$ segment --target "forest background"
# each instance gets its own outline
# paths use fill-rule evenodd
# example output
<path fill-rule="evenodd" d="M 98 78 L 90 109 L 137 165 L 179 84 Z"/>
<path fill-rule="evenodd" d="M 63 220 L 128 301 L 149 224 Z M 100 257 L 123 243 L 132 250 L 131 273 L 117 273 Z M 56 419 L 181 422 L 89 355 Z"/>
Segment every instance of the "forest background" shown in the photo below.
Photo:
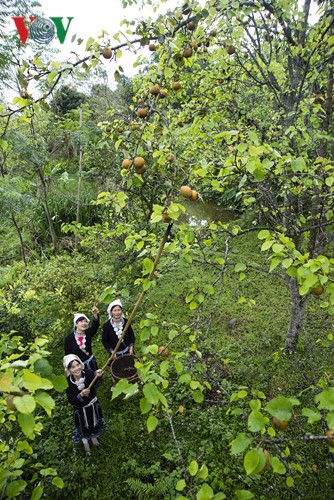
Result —
<path fill-rule="evenodd" d="M 2 89 L 0 152 L 1 196 L 0 348 L 1 498 L 87 498 L 211 499 L 292 498 L 320 499 L 333 497 L 334 396 L 332 367 L 334 294 L 333 275 L 333 103 L 334 11 L 329 1 L 217 1 L 181 4 L 171 11 L 158 2 L 146 2 L 157 16 L 140 21 L 127 18 L 120 32 L 75 41 L 86 50 L 84 57 L 74 51 L 66 61 L 58 60 L 54 50 L 31 40 L 24 46 L 15 32 L 2 37 L 0 66 Z M 97 301 L 104 322 L 109 301 L 120 297 L 135 329 L 138 381 L 131 384 L 124 378 L 112 394 L 108 367 L 98 396 L 110 429 L 90 458 L 71 442 L 72 412 L 65 396 L 66 381 L 62 370 L 63 339 L 71 330 L 74 311 L 88 314 Z M 13 15 L 39 15 L 38 4 L 27 0 L 13 0 L 1 6 L 1 24 Z M 137 73 L 129 79 L 121 63 L 125 51 L 135 51 Z M 93 346 L 100 367 L 108 358 L 98 335 Z M 114 83 L 107 82 L 105 64 L 114 66 Z M 9 89 L 16 95 L 8 102 Z"/>

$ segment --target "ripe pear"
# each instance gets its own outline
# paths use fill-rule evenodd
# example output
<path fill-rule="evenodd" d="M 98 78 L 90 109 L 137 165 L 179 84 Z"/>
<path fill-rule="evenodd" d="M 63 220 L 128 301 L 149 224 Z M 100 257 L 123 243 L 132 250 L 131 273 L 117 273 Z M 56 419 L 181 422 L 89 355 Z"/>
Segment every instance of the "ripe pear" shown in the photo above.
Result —
<path fill-rule="evenodd" d="M 173 153 L 168 153 L 165 157 L 167 162 L 169 163 L 173 163 L 175 161 L 175 157 Z"/>
<path fill-rule="evenodd" d="M 168 223 L 170 223 L 172 220 L 169 215 L 168 212 L 163 212 L 162 214 L 162 218 L 163 222 Z"/>
<path fill-rule="evenodd" d="M 13 400 L 15 396 L 13 394 L 9 394 L 6 399 L 6 401 L 7 407 L 13 411 L 16 411 L 17 409 L 14 403 L 13 404 Z"/>
<path fill-rule="evenodd" d="M 172 82 L 171 87 L 174 90 L 179 90 L 181 87 L 181 83 L 179 82 Z"/>
<path fill-rule="evenodd" d="M 183 52 L 183 56 L 186 58 L 190 58 L 192 55 L 192 48 L 193 47 L 189 46 L 185 48 Z"/>
<path fill-rule="evenodd" d="M 229 45 L 231 46 L 228 46 L 226 50 L 228 51 L 226 52 L 230 55 L 233 55 L 235 53 L 236 49 L 233 45 Z"/>
<path fill-rule="evenodd" d="M 288 421 L 283 421 L 275 417 L 273 417 L 272 420 L 273 427 L 277 430 L 284 430 L 288 427 L 289 423 Z"/>
<path fill-rule="evenodd" d="M 333 438 L 329 439 L 331 438 L 325 440 L 328 445 L 332 447 L 334 447 L 334 437 L 333 439 L 334 433 L 334 429 L 331 429 L 326 431 L 326 436 L 329 436 Z"/>
<path fill-rule="evenodd" d="M 323 294 L 325 290 L 323 286 L 321 285 L 319 285 L 317 286 L 312 289 L 312 293 L 317 296 L 319 296 Z"/>
<path fill-rule="evenodd" d="M 166 357 L 167 357 L 169 353 L 168 348 L 164 346 L 160 346 L 158 351 L 161 356 Z"/>
<path fill-rule="evenodd" d="M 127 169 L 129 168 L 132 162 L 131 159 L 124 159 L 122 163 L 122 168 Z"/>
<path fill-rule="evenodd" d="M 139 108 L 136 113 L 139 118 L 145 118 L 147 116 L 148 112 L 146 108 Z"/>
<path fill-rule="evenodd" d="M 180 191 L 181 196 L 183 196 L 185 198 L 191 198 L 192 194 L 192 189 L 188 186 L 181 186 Z"/>
<path fill-rule="evenodd" d="M 108 46 L 104 47 L 101 51 L 101 55 L 106 59 L 111 59 L 112 55 L 112 49 L 109 47 Z"/>
<path fill-rule="evenodd" d="M 191 196 L 188 198 L 192 201 L 197 201 L 199 196 L 198 192 L 194 190 L 191 190 Z"/>
<path fill-rule="evenodd" d="M 150 89 L 150 93 L 153 95 L 158 95 L 160 91 L 159 85 L 157 84 L 153 85 Z"/>
<path fill-rule="evenodd" d="M 141 168 L 145 165 L 145 161 L 144 158 L 137 156 L 139 157 L 135 157 L 133 161 L 134 165 L 137 170 L 137 168 Z"/>
<path fill-rule="evenodd" d="M 159 93 L 159 97 L 162 98 L 166 98 L 167 96 L 167 90 L 165 89 L 160 89 Z"/>

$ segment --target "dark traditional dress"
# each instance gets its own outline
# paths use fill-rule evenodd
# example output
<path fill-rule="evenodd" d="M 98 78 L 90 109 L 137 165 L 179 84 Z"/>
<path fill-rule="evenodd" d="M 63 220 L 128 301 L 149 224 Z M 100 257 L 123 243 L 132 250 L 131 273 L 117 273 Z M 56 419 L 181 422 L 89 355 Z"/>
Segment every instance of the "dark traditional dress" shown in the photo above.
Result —
<path fill-rule="evenodd" d="M 88 387 L 96 375 L 93 371 L 87 369 L 82 372 L 82 378 L 80 382 L 76 382 L 74 377 L 71 375 L 67 377 L 68 385 L 66 392 L 68 401 L 74 408 L 74 417 L 75 423 L 79 431 L 80 437 L 88 439 L 94 437 L 98 437 L 101 429 L 101 422 L 103 419 L 102 411 L 96 396 L 95 383 L 90 390 L 89 396 L 81 398 L 80 393 L 83 389 Z"/>
<path fill-rule="evenodd" d="M 106 350 L 111 354 L 115 348 L 124 329 L 127 322 L 127 319 L 123 317 L 122 320 L 122 324 L 117 328 L 111 319 L 105 322 L 102 328 L 102 342 Z M 120 356 L 129 353 L 130 347 L 134 345 L 135 341 L 135 337 L 131 325 L 130 325 L 125 333 L 124 339 L 122 341 L 116 354 L 116 356 Z"/>
<path fill-rule="evenodd" d="M 99 327 L 100 323 L 99 318 L 93 318 L 92 325 L 85 331 L 84 335 L 79 336 L 75 334 L 75 331 L 72 331 L 65 339 L 64 345 L 64 349 L 65 355 L 72 354 L 77 355 L 84 364 L 85 368 L 89 368 L 91 370 L 96 371 L 98 367 L 96 360 L 92 352 L 92 338 L 96 333 Z"/>

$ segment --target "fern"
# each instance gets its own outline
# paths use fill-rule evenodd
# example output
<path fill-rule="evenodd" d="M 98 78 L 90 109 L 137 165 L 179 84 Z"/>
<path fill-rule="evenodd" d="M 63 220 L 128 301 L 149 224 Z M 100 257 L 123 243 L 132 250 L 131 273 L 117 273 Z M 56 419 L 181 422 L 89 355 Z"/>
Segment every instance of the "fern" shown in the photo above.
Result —
<path fill-rule="evenodd" d="M 130 478 L 126 480 L 130 490 L 134 495 L 136 499 L 141 500 L 160 500 L 169 498 L 173 498 L 173 496 L 170 496 L 174 489 L 174 479 L 168 476 L 167 477 L 159 478 L 153 483 L 146 483 L 141 480 L 137 478 Z"/>

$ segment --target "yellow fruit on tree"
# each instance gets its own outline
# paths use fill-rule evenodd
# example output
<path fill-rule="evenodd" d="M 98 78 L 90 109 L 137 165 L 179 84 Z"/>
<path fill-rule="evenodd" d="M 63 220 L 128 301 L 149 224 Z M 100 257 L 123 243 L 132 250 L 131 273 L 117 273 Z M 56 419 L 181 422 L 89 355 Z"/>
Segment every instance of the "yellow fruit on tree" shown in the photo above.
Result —
<path fill-rule="evenodd" d="M 150 43 L 148 47 L 150 51 L 156 51 L 157 48 L 155 44 L 154 43 Z"/>
<path fill-rule="evenodd" d="M 165 157 L 167 162 L 169 163 L 173 163 L 175 161 L 175 157 L 173 153 L 168 153 Z"/>
<path fill-rule="evenodd" d="M 134 165 L 137 170 L 137 168 L 141 168 L 145 165 L 145 161 L 144 158 L 137 156 L 139 157 L 135 157 L 133 161 Z"/>
<path fill-rule="evenodd" d="M 146 169 L 146 166 L 144 165 L 140 167 L 135 167 L 135 169 L 136 173 L 141 174 L 145 173 Z"/>
<path fill-rule="evenodd" d="M 139 108 L 136 113 L 139 118 L 145 118 L 147 116 L 148 112 L 146 108 Z"/>
<path fill-rule="evenodd" d="M 190 198 L 192 195 L 192 189 L 188 186 L 181 186 L 180 191 L 181 196 L 183 196 L 185 198 Z"/>
<path fill-rule="evenodd" d="M 104 47 L 101 51 L 101 55 L 106 59 L 110 59 L 112 56 L 112 49 L 109 47 L 108 46 Z"/>
<path fill-rule="evenodd" d="M 15 396 L 13 394 L 9 394 L 6 399 L 6 401 L 7 407 L 13 411 L 16 411 L 17 409 L 13 401 L 13 400 Z"/>
<path fill-rule="evenodd" d="M 279 419 L 275 417 L 273 417 L 272 420 L 273 427 L 278 430 L 284 430 L 288 427 L 289 423 L 288 421 L 284 421 Z"/>
<path fill-rule="evenodd" d="M 168 97 L 167 96 L 167 90 L 165 89 L 160 89 L 159 93 L 159 97 L 162 98 Z"/>
<path fill-rule="evenodd" d="M 196 201 L 198 200 L 198 196 L 199 196 L 197 191 L 193 190 L 191 191 L 191 195 L 189 199 L 192 201 Z"/>
<path fill-rule="evenodd" d="M 169 215 L 168 212 L 163 212 L 162 214 L 162 218 L 163 222 L 170 223 L 172 220 Z"/>
<path fill-rule="evenodd" d="M 181 83 L 179 82 L 174 81 L 176 82 L 172 82 L 171 86 L 173 90 L 179 90 L 181 87 Z"/>
<path fill-rule="evenodd" d="M 323 286 L 321 285 L 319 285 L 317 286 L 312 289 L 312 293 L 317 296 L 319 296 L 323 294 L 325 290 Z"/>
<path fill-rule="evenodd" d="M 329 436 L 332 437 L 325 440 L 326 442 L 329 446 L 334 447 L 334 431 L 332 428 L 331 430 L 327 430 L 326 432 L 326 436 Z"/>
<path fill-rule="evenodd" d="M 150 93 L 153 95 L 158 95 L 160 91 L 159 85 L 157 84 L 153 85 L 150 89 Z"/>
<path fill-rule="evenodd" d="M 183 52 L 183 56 L 186 58 L 190 58 L 192 55 L 192 47 L 189 46 L 185 48 Z"/>
<path fill-rule="evenodd" d="M 228 46 L 226 50 L 228 51 L 226 52 L 230 55 L 233 55 L 235 53 L 236 49 L 233 45 L 229 45 L 231 46 Z"/>
<path fill-rule="evenodd" d="M 127 169 L 129 168 L 132 162 L 130 159 L 124 159 L 122 163 L 122 168 Z"/>
<path fill-rule="evenodd" d="M 159 354 L 164 357 L 167 357 L 169 353 L 168 348 L 164 346 L 160 346 L 158 350 Z"/>

